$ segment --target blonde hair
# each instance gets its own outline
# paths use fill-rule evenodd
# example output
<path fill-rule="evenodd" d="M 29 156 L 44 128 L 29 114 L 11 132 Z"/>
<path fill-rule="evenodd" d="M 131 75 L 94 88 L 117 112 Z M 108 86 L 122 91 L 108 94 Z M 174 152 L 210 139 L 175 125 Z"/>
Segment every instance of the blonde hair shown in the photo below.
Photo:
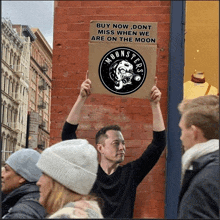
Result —
<path fill-rule="evenodd" d="M 47 213 L 51 215 L 52 214 L 60 209 L 65 205 L 70 202 L 78 201 L 79 200 L 83 199 L 90 200 L 94 200 L 98 202 L 99 204 L 99 199 L 95 196 L 91 194 L 87 195 L 81 195 L 75 192 L 70 190 L 55 180 L 48 176 L 51 180 L 52 184 L 52 188 L 48 195 L 44 205 L 45 210 L 46 208 Z"/>
<path fill-rule="evenodd" d="M 186 111 L 195 107 L 209 106 L 212 107 L 219 107 L 219 96 L 215 95 L 207 95 L 205 96 L 201 96 L 194 99 L 183 100 L 178 106 L 178 109 L 181 114 L 184 114 Z"/>
<path fill-rule="evenodd" d="M 219 97 L 215 95 L 209 95 L 205 96 L 201 96 L 197 98 L 189 100 L 184 100 L 178 105 L 178 109 L 182 116 L 185 120 L 185 126 L 190 128 L 193 124 L 194 125 L 201 129 L 205 138 L 208 140 L 213 139 L 219 139 Z"/>

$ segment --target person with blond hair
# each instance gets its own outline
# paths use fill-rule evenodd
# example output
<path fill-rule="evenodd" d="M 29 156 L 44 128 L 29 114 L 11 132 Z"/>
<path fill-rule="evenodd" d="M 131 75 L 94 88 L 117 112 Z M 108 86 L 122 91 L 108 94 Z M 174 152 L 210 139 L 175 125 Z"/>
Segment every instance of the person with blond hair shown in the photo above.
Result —
<path fill-rule="evenodd" d="M 95 195 L 90 194 L 90 192 L 96 179 L 98 167 L 97 152 L 93 146 L 89 144 L 87 140 L 79 139 L 73 140 L 63 141 L 48 148 L 43 151 L 37 164 L 37 168 L 41 169 L 43 174 L 37 183 L 40 191 L 40 197 L 39 201 L 42 206 L 44 206 L 48 214 L 47 218 L 85 218 L 83 219 L 92 218 L 103 218 L 101 212 L 99 200 Z"/>
<path fill-rule="evenodd" d="M 189 100 L 184 100 L 179 104 L 178 108 L 181 115 L 181 119 L 179 123 L 179 126 L 181 130 L 181 140 L 185 151 L 182 157 L 182 173 L 181 180 L 182 188 L 179 196 L 178 213 L 178 219 L 189 219 L 200 218 L 204 219 L 215 218 L 213 219 L 219 218 L 219 97 L 214 95 L 208 95 L 206 96 L 201 96 L 197 98 Z"/>

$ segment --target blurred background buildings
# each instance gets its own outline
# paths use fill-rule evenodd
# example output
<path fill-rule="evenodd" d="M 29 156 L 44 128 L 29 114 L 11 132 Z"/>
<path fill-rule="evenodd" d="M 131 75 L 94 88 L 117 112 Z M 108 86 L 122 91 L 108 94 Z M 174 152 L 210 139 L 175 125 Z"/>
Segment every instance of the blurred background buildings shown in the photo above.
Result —
<path fill-rule="evenodd" d="M 2 18 L 1 23 L 1 59 L 2 63 L 1 70 L 1 123 L 2 127 L 1 131 L 2 145 L 2 165 L 10 154 L 16 150 L 27 147 L 39 149 L 39 150 L 49 146 L 50 124 L 50 108 L 51 102 L 50 98 L 52 74 L 52 50 L 39 29 L 34 28 L 30 28 L 26 25 L 18 25 L 12 24 L 10 20 Z"/>

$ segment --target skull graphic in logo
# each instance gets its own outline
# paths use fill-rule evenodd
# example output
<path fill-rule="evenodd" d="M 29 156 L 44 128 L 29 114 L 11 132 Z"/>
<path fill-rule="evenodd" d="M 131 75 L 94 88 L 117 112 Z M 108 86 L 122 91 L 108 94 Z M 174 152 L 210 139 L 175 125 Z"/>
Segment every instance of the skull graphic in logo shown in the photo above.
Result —
<path fill-rule="evenodd" d="M 147 66 L 142 56 L 135 50 L 131 48 L 125 47 L 117 47 L 107 52 L 102 58 L 99 65 L 99 76 L 102 83 L 105 88 L 111 92 L 118 95 L 127 95 L 133 93 L 139 89 L 144 83 L 147 75 Z"/>
<path fill-rule="evenodd" d="M 129 62 L 126 60 L 117 60 L 110 66 L 109 70 L 110 78 L 114 81 L 115 85 L 116 86 L 114 86 L 116 90 L 119 90 L 123 88 L 123 86 L 130 84 L 131 86 L 132 82 L 133 77 L 135 81 L 139 81 L 141 80 L 141 76 L 133 73 L 133 65 Z"/>

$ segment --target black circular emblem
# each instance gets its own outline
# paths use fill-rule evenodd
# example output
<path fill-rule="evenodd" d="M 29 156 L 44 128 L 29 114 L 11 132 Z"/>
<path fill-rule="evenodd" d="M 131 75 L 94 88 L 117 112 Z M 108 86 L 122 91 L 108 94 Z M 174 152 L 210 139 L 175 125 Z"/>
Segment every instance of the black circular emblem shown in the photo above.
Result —
<path fill-rule="evenodd" d="M 126 47 L 118 47 L 111 50 L 104 55 L 100 62 L 99 67 L 99 76 L 102 83 L 106 89 L 115 94 L 122 95 L 127 95 L 133 93 L 139 89 L 143 84 L 146 78 L 147 74 L 147 67 L 145 62 L 142 56 L 138 52 L 133 49 Z"/>

